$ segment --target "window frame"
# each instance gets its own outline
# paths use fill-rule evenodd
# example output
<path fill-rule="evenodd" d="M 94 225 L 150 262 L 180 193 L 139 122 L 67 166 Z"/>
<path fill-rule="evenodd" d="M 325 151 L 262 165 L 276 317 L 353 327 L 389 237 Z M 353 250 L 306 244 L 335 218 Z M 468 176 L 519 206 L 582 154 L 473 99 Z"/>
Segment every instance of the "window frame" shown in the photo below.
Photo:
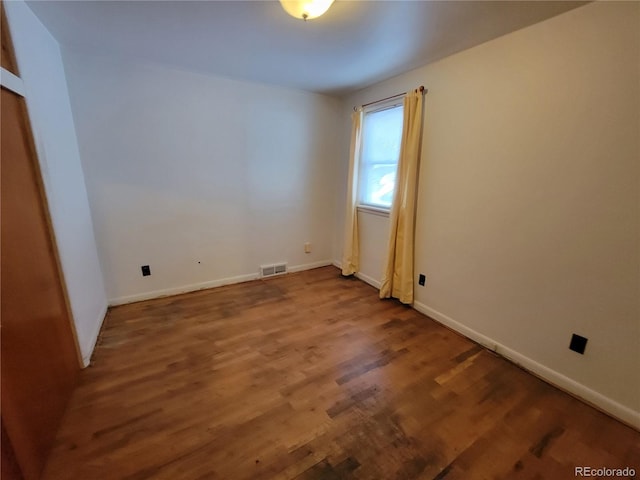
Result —
<path fill-rule="evenodd" d="M 366 132 L 364 127 L 365 121 L 367 115 L 395 108 L 400 108 L 403 113 L 404 107 L 403 97 L 398 97 L 363 108 L 362 127 L 358 167 L 357 198 L 357 202 L 356 206 L 357 210 L 377 215 L 388 217 L 393 204 L 387 207 L 382 205 L 367 203 L 363 201 L 363 184 L 362 180 L 364 177 L 363 173 L 366 165 L 371 164 L 365 164 L 363 155 L 364 149 L 364 144 Z M 398 157 L 396 164 L 396 174 L 399 161 L 400 151 Z M 404 113 L 402 117 L 404 123 Z"/>

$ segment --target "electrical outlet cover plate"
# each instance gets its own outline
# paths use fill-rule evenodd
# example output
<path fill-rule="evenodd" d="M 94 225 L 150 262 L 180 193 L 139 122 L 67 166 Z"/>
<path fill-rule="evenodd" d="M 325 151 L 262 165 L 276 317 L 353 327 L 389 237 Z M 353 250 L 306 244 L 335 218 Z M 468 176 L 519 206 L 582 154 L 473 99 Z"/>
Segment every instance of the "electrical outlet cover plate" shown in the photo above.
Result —
<path fill-rule="evenodd" d="M 149 265 L 145 265 L 141 267 L 142 274 L 143 276 L 147 276 L 151 275 L 150 271 L 150 267 Z"/>
<path fill-rule="evenodd" d="M 584 353 L 588 339 L 577 334 L 573 334 L 571 340 L 569 348 L 574 351 L 580 354 L 584 354 Z"/>
<path fill-rule="evenodd" d="M 419 274 L 419 279 L 418 281 L 419 285 L 424 286 L 426 281 L 426 278 L 424 274 Z"/>

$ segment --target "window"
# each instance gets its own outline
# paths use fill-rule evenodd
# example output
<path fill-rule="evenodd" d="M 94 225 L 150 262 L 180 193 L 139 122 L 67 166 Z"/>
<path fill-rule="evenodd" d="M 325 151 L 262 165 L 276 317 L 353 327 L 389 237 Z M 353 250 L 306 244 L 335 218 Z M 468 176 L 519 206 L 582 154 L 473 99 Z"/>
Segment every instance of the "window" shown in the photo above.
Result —
<path fill-rule="evenodd" d="M 400 150 L 403 122 L 403 105 L 394 104 L 364 113 L 358 192 L 360 205 L 370 206 L 387 209 L 391 207 L 394 191 L 397 168 Z"/>

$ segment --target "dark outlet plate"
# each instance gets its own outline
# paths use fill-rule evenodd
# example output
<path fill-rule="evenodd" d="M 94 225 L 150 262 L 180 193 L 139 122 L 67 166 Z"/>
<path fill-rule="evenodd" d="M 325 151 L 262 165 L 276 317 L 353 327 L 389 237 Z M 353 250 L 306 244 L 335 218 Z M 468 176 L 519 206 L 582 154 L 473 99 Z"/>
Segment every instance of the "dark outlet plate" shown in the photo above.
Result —
<path fill-rule="evenodd" d="M 419 279 L 418 281 L 419 285 L 424 286 L 426 281 L 426 278 L 424 274 L 419 274 Z"/>
<path fill-rule="evenodd" d="M 584 354 L 584 353 L 588 339 L 577 334 L 573 334 L 571 340 L 569 348 L 574 351 L 580 354 Z"/>
<path fill-rule="evenodd" d="M 141 267 L 142 274 L 143 276 L 147 276 L 151 275 L 150 268 L 150 266 L 149 265 L 145 265 Z"/>

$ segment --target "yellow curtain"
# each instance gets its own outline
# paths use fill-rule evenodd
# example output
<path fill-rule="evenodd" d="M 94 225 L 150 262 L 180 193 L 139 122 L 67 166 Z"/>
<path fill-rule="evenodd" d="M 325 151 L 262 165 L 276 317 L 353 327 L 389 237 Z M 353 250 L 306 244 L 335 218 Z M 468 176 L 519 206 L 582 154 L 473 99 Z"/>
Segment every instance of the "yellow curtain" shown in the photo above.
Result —
<path fill-rule="evenodd" d="M 342 275 L 352 275 L 358 271 L 359 265 L 359 248 L 357 214 L 357 185 L 358 167 L 361 143 L 362 110 L 361 109 L 352 113 L 352 127 L 351 136 L 350 159 L 348 179 L 347 204 L 346 208 L 342 265 Z"/>
<path fill-rule="evenodd" d="M 421 146 L 423 95 L 421 91 L 413 91 L 406 95 L 404 101 L 404 114 L 402 138 L 394 196 L 390 216 L 390 229 L 386 262 L 380 289 L 380 298 L 394 297 L 406 304 L 412 304 L 414 296 L 413 281 L 414 257 L 414 237 L 419 158 Z"/>

